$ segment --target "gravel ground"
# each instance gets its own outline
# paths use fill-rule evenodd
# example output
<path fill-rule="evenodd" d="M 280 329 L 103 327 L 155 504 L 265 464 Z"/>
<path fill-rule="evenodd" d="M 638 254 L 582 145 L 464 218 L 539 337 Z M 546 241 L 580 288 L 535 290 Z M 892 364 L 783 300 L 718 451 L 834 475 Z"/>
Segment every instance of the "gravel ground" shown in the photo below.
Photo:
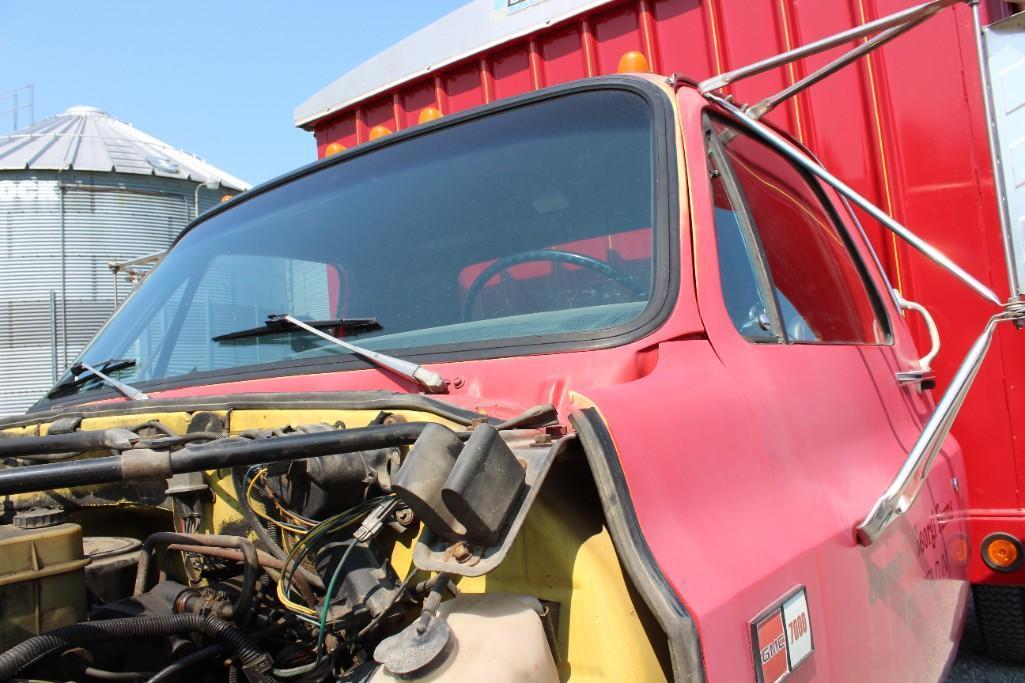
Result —
<path fill-rule="evenodd" d="M 961 641 L 957 657 L 946 683 L 1020 683 L 1025 680 L 1025 666 L 1004 664 L 990 660 L 985 657 L 979 632 L 973 611 L 970 607 L 963 636 Z"/>

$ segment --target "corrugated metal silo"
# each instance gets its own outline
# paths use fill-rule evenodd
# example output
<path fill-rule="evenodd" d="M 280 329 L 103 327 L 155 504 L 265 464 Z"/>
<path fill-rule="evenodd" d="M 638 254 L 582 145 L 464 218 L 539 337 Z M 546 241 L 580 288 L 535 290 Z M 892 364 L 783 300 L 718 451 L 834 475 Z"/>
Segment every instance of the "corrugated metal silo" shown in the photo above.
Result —
<path fill-rule="evenodd" d="M 114 278 L 107 264 L 166 249 L 197 211 L 201 212 L 218 203 L 224 194 L 234 195 L 250 185 L 93 107 L 73 107 L 64 113 L 0 138 L 0 416 L 23 411 L 37 400 L 74 359 L 116 307 Z M 123 274 L 117 290 L 121 300 L 129 293 L 130 285 Z"/>

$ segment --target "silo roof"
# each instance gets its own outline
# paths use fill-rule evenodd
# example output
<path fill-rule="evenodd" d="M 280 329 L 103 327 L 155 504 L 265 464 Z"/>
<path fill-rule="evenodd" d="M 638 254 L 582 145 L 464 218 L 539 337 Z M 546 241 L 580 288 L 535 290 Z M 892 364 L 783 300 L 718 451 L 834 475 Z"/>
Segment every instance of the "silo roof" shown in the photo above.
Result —
<path fill-rule="evenodd" d="M 241 191 L 250 188 L 250 184 L 219 169 L 197 157 L 149 135 L 95 107 L 75 106 L 58 115 L 53 116 L 10 134 L 0 135 L 0 170 L 72 170 L 150 175 L 201 182 L 216 178 L 223 187 Z"/>

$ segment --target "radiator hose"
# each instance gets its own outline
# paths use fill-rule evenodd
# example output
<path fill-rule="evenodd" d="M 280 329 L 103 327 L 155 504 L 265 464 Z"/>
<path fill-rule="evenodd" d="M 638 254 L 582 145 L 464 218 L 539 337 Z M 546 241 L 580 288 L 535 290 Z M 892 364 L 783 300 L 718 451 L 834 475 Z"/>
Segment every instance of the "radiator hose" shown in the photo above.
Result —
<path fill-rule="evenodd" d="M 105 641 L 141 637 L 178 635 L 193 632 L 200 633 L 215 640 L 238 658 L 249 683 L 262 683 L 275 680 L 271 677 L 272 661 L 269 655 L 232 624 L 216 617 L 191 614 L 178 615 L 142 618 L 138 617 L 122 618 L 81 623 L 57 629 L 31 638 L 0 654 L 0 681 L 7 681 L 27 667 L 46 657 L 73 647 L 87 646 Z"/>

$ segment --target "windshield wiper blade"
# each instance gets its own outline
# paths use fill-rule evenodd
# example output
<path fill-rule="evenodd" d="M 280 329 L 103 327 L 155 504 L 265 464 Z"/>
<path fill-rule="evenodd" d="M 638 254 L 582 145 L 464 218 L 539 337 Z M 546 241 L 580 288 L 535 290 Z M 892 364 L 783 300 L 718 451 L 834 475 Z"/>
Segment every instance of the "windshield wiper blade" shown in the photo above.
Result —
<path fill-rule="evenodd" d="M 287 314 L 268 316 L 269 323 L 272 318 L 276 321 L 284 321 L 330 342 L 379 366 L 416 382 L 432 393 L 443 393 L 447 391 L 448 381 L 439 374 L 412 362 L 370 350 L 350 343 L 332 336 L 305 322 L 299 320 Z"/>
<path fill-rule="evenodd" d="M 105 374 L 135 366 L 137 361 L 133 359 L 121 359 L 113 358 L 98 363 L 96 367 L 79 361 L 68 369 L 72 376 L 68 379 L 59 383 L 48 392 L 47 398 L 51 398 L 92 379 L 98 379 L 108 384 L 127 397 L 134 400 L 144 400 L 149 398 L 146 394 Z"/>
<path fill-rule="evenodd" d="M 242 338 L 258 336 L 290 330 L 291 325 L 280 316 L 270 315 L 267 319 L 266 325 L 257 327 L 223 334 L 212 337 L 212 341 L 217 342 Z M 322 329 L 342 328 L 344 330 L 369 329 L 381 329 L 380 325 L 375 317 L 365 318 L 345 318 L 322 320 L 306 321 L 305 324 L 313 328 Z"/>
<path fill-rule="evenodd" d="M 70 376 L 66 379 L 56 384 L 47 394 L 47 398 L 50 398 L 69 389 L 74 388 L 89 380 L 98 378 L 90 373 L 90 374 L 81 375 L 84 369 L 80 363 L 76 363 L 69 368 Z M 127 359 L 111 358 L 96 364 L 97 367 L 106 372 L 112 372 L 134 366 L 137 362 L 133 359 Z"/>

